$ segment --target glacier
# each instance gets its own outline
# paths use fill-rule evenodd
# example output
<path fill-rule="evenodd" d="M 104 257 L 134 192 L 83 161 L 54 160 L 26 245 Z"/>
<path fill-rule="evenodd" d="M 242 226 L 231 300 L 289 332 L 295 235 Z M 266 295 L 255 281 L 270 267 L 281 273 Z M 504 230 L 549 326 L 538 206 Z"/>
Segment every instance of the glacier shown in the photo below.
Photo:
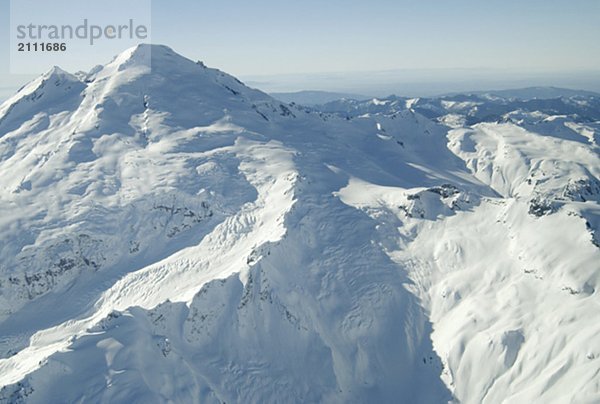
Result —
<path fill-rule="evenodd" d="M 588 93 L 546 100 L 517 100 L 484 93 L 425 99 L 388 98 L 362 101 L 346 99 L 311 107 L 283 103 L 225 73 L 186 58 L 161 45 L 137 45 L 85 74 L 71 74 L 55 67 L 27 85 L 0 106 L 0 368 L 0 402 L 194 402 L 461 403 L 565 402 L 592 403 L 600 401 L 600 302 L 597 291 L 600 268 L 600 98 Z"/>

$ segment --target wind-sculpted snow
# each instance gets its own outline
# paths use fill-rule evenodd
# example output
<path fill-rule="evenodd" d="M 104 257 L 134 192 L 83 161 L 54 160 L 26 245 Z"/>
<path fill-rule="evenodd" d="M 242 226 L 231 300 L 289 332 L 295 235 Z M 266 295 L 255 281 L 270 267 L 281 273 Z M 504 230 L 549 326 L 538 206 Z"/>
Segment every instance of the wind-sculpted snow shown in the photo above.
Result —
<path fill-rule="evenodd" d="M 523 110 L 524 100 L 498 122 L 472 124 L 473 108 L 490 101 L 482 96 L 457 96 L 431 101 L 394 98 L 366 102 L 341 101 L 359 114 L 283 104 L 219 71 L 184 58 L 163 46 L 139 45 L 87 74 L 71 75 L 56 68 L 30 84 L 0 107 L 0 340 L 0 402 L 216 402 L 420 402 L 593 402 L 599 399 L 598 299 L 600 200 L 597 123 L 571 117 Z M 492 102 L 508 110 L 509 100 Z M 584 108 L 595 109 L 591 94 Z"/>

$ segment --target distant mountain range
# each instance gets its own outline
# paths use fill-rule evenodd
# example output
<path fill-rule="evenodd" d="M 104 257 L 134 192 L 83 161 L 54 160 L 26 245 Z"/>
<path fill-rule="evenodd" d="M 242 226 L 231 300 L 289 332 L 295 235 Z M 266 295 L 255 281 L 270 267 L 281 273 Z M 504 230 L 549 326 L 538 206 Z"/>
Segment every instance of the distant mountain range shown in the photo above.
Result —
<path fill-rule="evenodd" d="M 322 104 L 341 99 L 348 99 L 363 100 L 371 97 L 354 94 L 349 94 L 332 92 L 322 91 L 297 91 L 299 92 L 275 93 L 270 93 L 270 95 L 279 100 L 288 103 L 293 103 L 310 106 Z"/>
<path fill-rule="evenodd" d="M 600 97 L 600 93 L 590 91 L 569 89 L 556 87 L 529 87 L 525 88 L 490 91 L 481 91 L 471 92 L 471 94 L 495 96 L 495 97 L 521 100 L 544 99 L 549 99 L 565 97 L 574 97 L 578 96 L 589 97 Z"/>
<path fill-rule="evenodd" d="M 517 100 L 548 99 L 579 96 L 590 97 L 588 96 L 600 97 L 599 93 L 590 91 L 553 87 L 529 87 L 517 89 L 478 91 L 446 94 L 446 97 L 467 94 Z M 361 101 L 371 99 L 376 97 L 354 94 L 323 91 L 300 91 L 296 92 L 291 92 L 269 93 L 275 98 L 287 103 L 293 103 L 310 106 L 324 104 L 343 99 L 348 100 L 356 100 Z"/>

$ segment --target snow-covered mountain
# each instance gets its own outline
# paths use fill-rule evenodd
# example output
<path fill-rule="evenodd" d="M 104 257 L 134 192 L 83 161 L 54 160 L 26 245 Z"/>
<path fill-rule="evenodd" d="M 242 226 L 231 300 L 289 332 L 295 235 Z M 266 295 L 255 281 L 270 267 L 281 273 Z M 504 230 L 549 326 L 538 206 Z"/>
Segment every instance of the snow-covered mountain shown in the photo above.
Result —
<path fill-rule="evenodd" d="M 457 116 L 464 120 L 461 125 L 465 124 L 472 125 L 483 122 L 511 122 L 520 124 L 524 118 L 537 122 L 547 118 L 563 115 L 567 116 L 572 121 L 592 124 L 600 120 L 600 95 L 592 95 L 582 92 L 577 94 L 566 97 L 531 99 L 524 100 L 513 98 L 501 97 L 493 93 L 449 95 L 437 98 L 409 98 L 393 96 L 360 101 L 353 99 L 340 99 L 317 106 L 311 106 L 316 110 L 330 113 L 345 117 L 354 117 L 366 114 L 376 114 L 392 115 L 399 112 L 411 110 L 432 119 L 442 120 Z"/>
<path fill-rule="evenodd" d="M 536 99 L 548 99 L 576 97 L 600 97 L 600 93 L 590 91 L 569 89 L 549 86 L 551 87 L 529 87 L 516 89 L 512 89 L 489 91 L 479 91 L 474 93 L 477 94 L 498 97 L 508 99 L 524 100 L 524 101 Z"/>
<path fill-rule="evenodd" d="M 597 291 L 600 272 L 600 210 L 599 103 L 593 96 L 562 99 L 551 104 L 471 96 L 427 100 L 394 98 L 361 102 L 345 100 L 320 110 L 284 104 L 226 74 L 187 59 L 160 45 L 139 45 L 87 74 L 72 75 L 56 68 L 30 83 L 0 107 L 0 402 L 216 402 L 438 403 L 591 402 L 600 401 L 600 302 Z M 481 119 L 480 109 L 492 109 L 502 119 Z"/>
<path fill-rule="evenodd" d="M 280 92 L 270 93 L 271 96 L 281 101 L 288 103 L 294 103 L 309 106 L 319 105 L 338 100 L 343 99 L 364 100 L 370 97 L 354 94 L 341 93 L 321 91 L 312 91 L 304 90 L 306 91 L 290 92 Z"/>

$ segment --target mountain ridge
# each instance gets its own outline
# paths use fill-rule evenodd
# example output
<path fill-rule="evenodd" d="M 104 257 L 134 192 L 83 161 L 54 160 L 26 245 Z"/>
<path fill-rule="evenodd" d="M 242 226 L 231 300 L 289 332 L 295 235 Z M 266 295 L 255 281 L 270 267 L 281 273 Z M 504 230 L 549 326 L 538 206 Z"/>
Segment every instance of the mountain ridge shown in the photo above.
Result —
<path fill-rule="evenodd" d="M 511 120 L 466 122 L 473 105 L 389 98 L 351 106 L 358 112 L 320 110 L 284 104 L 224 73 L 178 55 L 165 46 L 143 45 L 127 50 L 88 75 L 70 76 L 53 92 L 27 102 L 27 114 L 2 106 L 9 125 L 0 124 L 0 208 L 11 213 L 0 220 L 0 402 L 96 401 L 255 402 L 273 401 L 382 402 L 469 402 L 521 400 L 592 400 L 600 395 L 592 375 L 600 355 L 594 343 L 597 295 L 600 176 L 596 123 L 559 115 L 510 110 Z M 50 108 L 44 96 L 61 99 Z"/>

